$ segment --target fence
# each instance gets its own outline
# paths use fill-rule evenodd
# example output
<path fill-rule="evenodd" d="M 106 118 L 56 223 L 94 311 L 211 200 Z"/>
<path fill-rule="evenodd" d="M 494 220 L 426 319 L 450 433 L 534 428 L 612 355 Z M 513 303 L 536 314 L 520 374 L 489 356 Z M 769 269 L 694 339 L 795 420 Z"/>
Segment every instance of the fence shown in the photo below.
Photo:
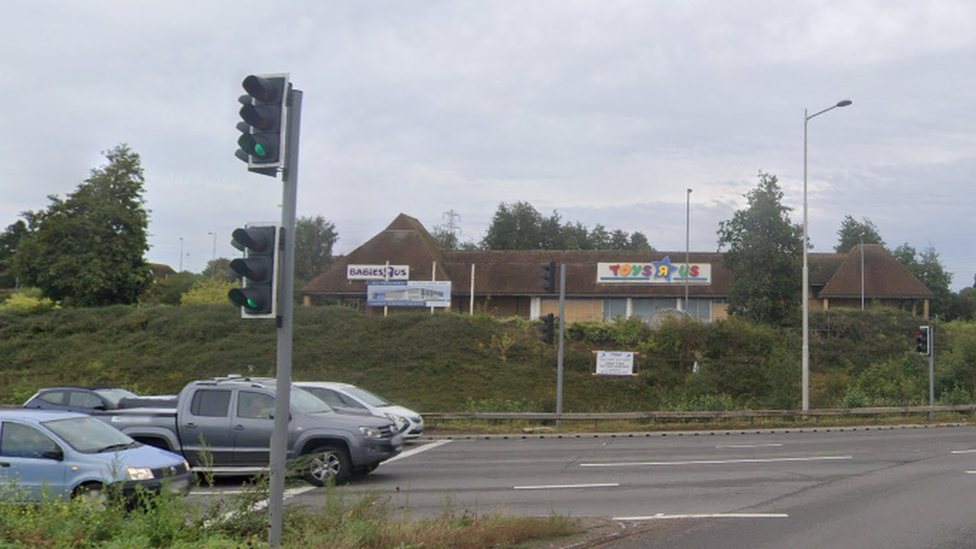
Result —
<path fill-rule="evenodd" d="M 427 413 L 422 415 L 430 427 L 436 429 L 437 421 L 508 421 L 512 423 L 516 421 L 552 422 L 561 421 L 593 421 L 595 426 L 602 421 L 649 421 L 700 420 L 705 422 L 724 419 L 751 419 L 765 418 L 818 419 L 823 417 L 906 416 L 921 414 L 928 414 L 930 418 L 935 414 L 950 412 L 976 414 L 976 403 L 967 405 L 937 406 L 878 407 L 801 410 L 746 410 L 724 411 L 662 411 L 607 413 Z"/>

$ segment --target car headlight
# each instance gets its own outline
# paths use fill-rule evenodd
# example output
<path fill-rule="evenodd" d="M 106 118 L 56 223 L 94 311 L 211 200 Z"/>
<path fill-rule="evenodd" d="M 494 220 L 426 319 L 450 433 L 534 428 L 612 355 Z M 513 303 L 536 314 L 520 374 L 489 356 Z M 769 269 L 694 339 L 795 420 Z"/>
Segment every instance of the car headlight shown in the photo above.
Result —
<path fill-rule="evenodd" d="M 382 438 L 382 434 L 380 430 L 376 428 L 371 427 L 361 426 L 359 429 L 362 435 L 367 438 L 371 438 L 375 439 Z"/>
<path fill-rule="evenodd" d="M 150 480 L 154 478 L 154 475 L 151 469 L 146 467 L 128 467 L 127 470 L 128 479 L 138 481 Z"/>
<path fill-rule="evenodd" d="M 394 422 L 397 431 L 401 431 L 407 428 L 410 422 L 405 417 L 395 414 L 390 413 L 386 415 Z"/>

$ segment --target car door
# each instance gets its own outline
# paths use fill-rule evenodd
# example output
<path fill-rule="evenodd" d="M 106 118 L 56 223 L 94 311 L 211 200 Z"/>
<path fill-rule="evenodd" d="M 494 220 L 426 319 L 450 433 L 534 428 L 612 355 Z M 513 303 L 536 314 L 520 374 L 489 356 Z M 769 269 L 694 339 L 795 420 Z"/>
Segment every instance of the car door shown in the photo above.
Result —
<path fill-rule="evenodd" d="M 231 433 L 230 403 L 233 391 L 229 389 L 213 388 L 199 388 L 192 394 L 189 409 L 178 415 L 180 435 L 185 455 L 192 464 L 197 465 L 209 464 L 215 467 L 224 467 L 233 466 L 233 439 Z"/>
<path fill-rule="evenodd" d="M 270 457 L 270 446 L 274 423 L 273 416 L 275 401 L 274 397 L 264 392 L 242 389 L 237 392 L 236 404 L 234 408 L 234 419 L 232 423 L 232 434 L 234 442 L 234 452 L 235 466 L 250 466 L 268 467 Z"/>
<path fill-rule="evenodd" d="M 90 413 L 97 410 L 103 410 L 107 409 L 105 401 L 99 396 L 91 391 L 83 390 L 73 390 L 67 392 L 67 404 L 66 409 L 73 411 L 85 413 Z"/>
<path fill-rule="evenodd" d="M 63 450 L 55 440 L 34 426 L 10 420 L 0 421 L 0 499 L 8 499 L 18 501 L 40 501 L 46 493 L 54 497 L 62 498 L 70 494 L 70 487 L 65 485 L 66 467 L 63 461 Z"/>

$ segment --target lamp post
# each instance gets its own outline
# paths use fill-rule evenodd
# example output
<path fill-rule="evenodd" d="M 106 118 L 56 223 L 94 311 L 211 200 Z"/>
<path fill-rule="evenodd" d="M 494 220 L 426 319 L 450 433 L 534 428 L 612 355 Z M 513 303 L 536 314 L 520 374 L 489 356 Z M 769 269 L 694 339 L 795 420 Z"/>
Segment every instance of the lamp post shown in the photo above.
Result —
<path fill-rule="evenodd" d="M 216 240 L 217 236 L 216 232 L 208 232 L 208 235 L 213 235 L 213 247 L 211 265 L 211 277 L 215 277 L 215 270 L 216 248 Z"/>
<path fill-rule="evenodd" d="M 803 170 L 803 235 L 802 250 L 803 254 L 802 279 L 802 411 L 809 411 L 809 281 L 808 250 L 809 246 L 808 227 L 807 176 L 808 122 L 813 118 L 836 108 L 849 106 L 853 102 L 848 99 L 844 99 L 832 106 L 810 115 L 805 108 L 804 113 L 804 147 Z"/>
<path fill-rule="evenodd" d="M 864 261 L 864 235 L 863 230 L 860 236 L 860 255 L 861 295 L 861 311 L 864 311 L 865 307 L 865 284 Z"/>
<path fill-rule="evenodd" d="M 689 292 L 690 262 L 690 196 L 693 190 L 688 187 L 686 195 L 686 239 L 685 278 L 685 293 L 684 310 L 688 313 L 689 305 Z"/>
<path fill-rule="evenodd" d="M 184 239 L 181 235 L 181 237 L 179 237 L 180 245 L 180 253 L 179 268 L 179 272 L 182 273 L 183 271 L 183 265 L 184 243 Z"/>

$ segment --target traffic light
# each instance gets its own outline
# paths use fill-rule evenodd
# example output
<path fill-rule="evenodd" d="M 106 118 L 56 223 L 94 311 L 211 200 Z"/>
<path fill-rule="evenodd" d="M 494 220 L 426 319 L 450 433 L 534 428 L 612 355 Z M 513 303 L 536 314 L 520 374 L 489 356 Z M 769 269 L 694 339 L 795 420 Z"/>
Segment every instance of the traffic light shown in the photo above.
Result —
<path fill-rule="evenodd" d="M 285 155 L 285 135 L 287 128 L 287 101 L 289 89 L 289 76 L 285 74 L 273 74 L 269 75 L 249 75 L 243 80 L 242 85 L 247 94 L 240 96 L 239 101 L 243 105 L 239 112 L 242 122 L 237 123 L 237 129 L 242 133 L 238 140 L 239 148 L 234 155 L 248 164 L 248 170 L 265 175 L 276 176 L 278 169 L 283 166 Z"/>
<path fill-rule="evenodd" d="M 541 333 L 539 337 L 540 340 L 549 345 L 553 344 L 555 339 L 554 334 L 555 330 L 554 317 L 554 313 L 549 314 L 538 318 L 544 323 L 538 328 Z"/>
<path fill-rule="evenodd" d="M 918 353 L 925 355 L 929 355 L 929 326 L 920 326 L 917 331 L 916 336 L 916 349 Z"/>
<path fill-rule="evenodd" d="M 230 301 L 241 308 L 241 318 L 274 318 L 276 313 L 277 257 L 279 232 L 274 224 L 253 224 L 233 231 L 231 245 L 244 252 L 244 257 L 235 259 L 230 262 L 230 268 L 242 278 L 242 287 L 233 289 L 227 294 Z"/>
<path fill-rule="evenodd" d="M 543 270 L 542 277 L 544 281 L 541 286 L 546 293 L 554 293 L 556 285 L 556 264 L 553 260 L 547 263 L 541 263 L 540 266 Z"/>

